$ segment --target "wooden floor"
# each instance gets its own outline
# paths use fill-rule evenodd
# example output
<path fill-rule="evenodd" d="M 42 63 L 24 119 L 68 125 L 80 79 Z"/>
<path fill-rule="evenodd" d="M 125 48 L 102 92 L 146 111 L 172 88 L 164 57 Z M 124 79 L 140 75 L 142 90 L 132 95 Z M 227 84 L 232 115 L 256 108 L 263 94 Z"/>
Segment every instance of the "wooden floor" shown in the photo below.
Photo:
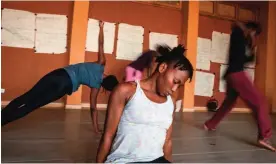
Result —
<path fill-rule="evenodd" d="M 88 110 L 77 111 L 79 110 L 39 109 L 23 119 L 16 121 L 2 128 L 1 148 L 2 162 L 40 162 L 62 163 L 69 162 L 95 162 L 95 157 L 100 136 L 96 135 L 92 132 L 92 128 Z M 210 117 L 213 113 L 176 113 L 175 120 L 173 124 L 173 161 L 190 163 L 197 162 L 211 163 L 216 162 L 222 163 L 231 162 L 248 162 L 276 162 L 276 153 L 268 151 L 256 146 L 256 136 L 257 130 L 254 121 L 249 114 L 230 114 L 220 125 L 216 132 L 207 132 L 199 128 L 206 119 Z M 276 115 L 272 116 L 274 131 L 273 132 L 274 136 L 273 141 L 276 145 L 276 135 L 275 131 L 276 123 Z M 100 118 L 101 126 L 103 126 L 105 112 L 101 111 Z"/>

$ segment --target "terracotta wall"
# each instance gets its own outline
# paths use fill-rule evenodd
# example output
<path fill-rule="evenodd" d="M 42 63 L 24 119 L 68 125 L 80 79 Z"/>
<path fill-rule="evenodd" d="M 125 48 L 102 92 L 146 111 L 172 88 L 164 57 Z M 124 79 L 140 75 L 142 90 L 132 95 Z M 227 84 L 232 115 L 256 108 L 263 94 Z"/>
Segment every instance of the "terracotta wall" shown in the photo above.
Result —
<path fill-rule="evenodd" d="M 8 101 L 22 94 L 28 90 L 45 74 L 54 69 L 68 65 L 69 57 L 68 53 L 56 55 L 42 54 L 35 54 L 32 49 L 2 47 L 2 88 L 6 88 L 6 92 L 2 96 L 2 101 Z M 127 23 L 129 24 L 143 26 L 145 30 L 144 39 L 144 49 L 149 49 L 149 31 L 161 32 L 180 35 L 181 25 L 181 14 L 179 10 L 169 8 L 159 7 L 133 2 L 90 2 L 89 18 L 99 19 L 105 21 Z M 73 2 L 43 2 L 2 2 L 2 8 L 6 8 L 23 10 L 40 13 L 44 13 L 68 15 L 68 34 L 70 34 L 73 6 Z M 111 54 L 106 54 L 107 60 L 107 65 L 105 70 L 105 74 L 114 74 L 121 80 L 123 79 L 124 69 L 129 62 L 130 61 L 118 60 L 115 57 L 116 53 Z M 95 61 L 97 58 L 97 53 L 86 52 L 85 57 L 85 61 Z M 89 102 L 89 88 L 85 86 L 83 88 L 82 102 Z M 106 103 L 110 94 L 101 92 L 99 96 L 98 103 Z M 115 40 L 114 52 L 116 52 L 116 42 Z M 116 28 L 116 38 L 117 36 L 118 28 Z M 70 35 L 67 42 L 69 44 Z M 65 100 L 58 100 L 63 102 Z"/>
<path fill-rule="evenodd" d="M 275 114 L 276 110 L 276 92 L 275 94 L 276 88 L 276 67 L 275 63 L 276 59 L 276 37 L 275 39 L 276 33 L 276 18 L 275 20 L 276 14 L 276 3 L 275 1 L 271 1 L 267 3 L 269 3 L 268 12 L 269 10 L 268 17 L 268 28 L 267 49 L 267 56 L 266 79 L 266 94 L 269 98 L 268 100 L 269 104 L 269 108 L 270 106 Z"/>
<path fill-rule="evenodd" d="M 148 50 L 149 46 L 149 31 L 173 34 L 180 35 L 181 27 L 181 15 L 180 10 L 173 9 L 161 7 L 156 7 L 135 2 L 90 2 L 90 6 L 89 15 L 90 18 L 98 19 L 111 22 L 121 23 L 125 23 L 133 25 L 143 26 L 145 31 L 144 34 L 144 43 L 143 48 Z M 124 69 L 130 61 L 116 60 L 116 41 L 115 42 L 115 48 L 113 54 L 106 54 L 107 60 L 107 64 L 105 70 L 105 74 L 113 74 L 117 76 L 121 81 L 125 73 Z M 88 87 L 83 87 L 83 91 L 82 102 L 89 102 L 89 95 L 90 91 Z M 98 98 L 98 103 L 107 103 L 108 93 L 101 92 Z M 86 52 L 86 61 L 93 61 L 97 59 L 97 54 L 90 52 Z M 116 28 L 115 41 L 117 38 L 118 28 Z"/>
<path fill-rule="evenodd" d="M 135 2 L 94 2 L 90 1 L 89 18 L 99 19 L 100 20 L 119 23 L 127 23 L 129 24 L 143 26 L 145 30 L 143 50 L 149 49 L 149 33 L 150 31 L 180 35 L 181 33 L 181 11 L 174 9 L 147 5 Z M 29 89 L 44 75 L 50 71 L 57 68 L 62 67 L 68 64 L 69 58 L 68 52 L 64 54 L 55 55 L 43 54 L 36 54 L 30 49 L 3 47 L 1 47 L 2 51 L 1 59 L 2 69 L 2 88 L 6 88 L 6 92 L 2 96 L 2 101 L 8 101 L 20 95 Z M 59 14 L 68 15 L 68 34 L 70 34 L 73 6 L 73 2 L 57 2 L 53 1 L 49 2 L 10 2 L 4 1 L 2 4 L 2 8 L 7 8 L 25 10 L 33 12 L 42 13 Z M 207 38 L 211 39 L 213 29 L 214 30 L 226 33 L 230 33 L 230 21 L 221 19 L 213 18 L 206 16 L 200 16 L 199 21 L 199 37 Z M 117 76 L 119 80 L 123 80 L 124 73 L 124 69 L 130 61 L 116 60 L 116 50 L 118 29 L 116 26 L 114 52 L 113 54 L 106 54 L 107 60 L 107 65 L 105 70 L 105 74 L 113 74 Z M 215 86 L 215 97 L 221 102 L 224 97 L 224 93 L 218 92 L 219 79 L 219 64 L 211 63 L 211 72 L 216 73 Z M 265 65 L 263 63 L 261 66 L 257 66 L 255 83 L 262 89 L 265 83 L 263 78 L 260 75 Z M 199 96 L 195 96 L 195 106 L 205 106 L 206 102 L 208 98 Z M 82 102 L 84 103 L 89 102 L 89 88 L 84 85 L 82 95 Z M 108 93 L 101 92 L 98 98 L 98 103 L 103 104 L 107 103 L 109 95 Z M 97 58 L 97 53 L 86 52 L 85 57 L 85 61 L 95 61 Z M 239 100 L 236 107 L 245 107 L 245 104 Z M 70 39 L 70 35 L 68 35 L 68 44 Z M 179 94 L 182 98 L 183 93 Z M 266 17 L 264 14 L 262 20 Z M 266 39 L 265 35 L 262 40 Z M 261 60 L 265 60 L 264 56 Z"/>
<path fill-rule="evenodd" d="M 33 49 L 15 48 L 2 46 L 1 49 L 2 52 L 1 57 L 1 70 L 2 76 L 1 87 L 5 89 L 5 93 L 2 96 L 2 101 L 8 101 L 22 94 L 27 91 L 43 76 L 47 73 L 57 68 L 62 67 L 68 64 L 69 57 L 68 53 L 54 55 L 48 54 L 36 54 Z M 13 2 L 3 1 L 1 3 L 3 8 L 15 9 L 28 11 L 36 13 L 41 13 L 56 14 L 67 15 L 69 21 L 68 26 L 68 30 L 70 30 L 70 20 L 72 20 L 73 2 L 57 2 L 53 1 L 45 2 L 40 1 L 34 2 Z M 67 43 L 69 43 L 70 36 L 69 35 Z"/>

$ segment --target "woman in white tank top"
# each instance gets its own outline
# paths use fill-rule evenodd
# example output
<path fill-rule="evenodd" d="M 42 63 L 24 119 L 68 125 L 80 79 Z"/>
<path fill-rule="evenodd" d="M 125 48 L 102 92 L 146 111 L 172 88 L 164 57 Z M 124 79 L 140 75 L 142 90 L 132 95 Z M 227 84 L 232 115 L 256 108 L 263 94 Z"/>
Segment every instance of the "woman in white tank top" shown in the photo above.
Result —
<path fill-rule="evenodd" d="M 181 45 L 172 49 L 167 46 L 159 46 L 157 49 L 161 56 L 157 58 L 158 66 L 154 73 L 147 79 L 139 81 L 123 83 L 116 87 L 112 93 L 108 105 L 104 133 L 101 139 L 97 156 L 97 162 L 119 163 L 142 162 L 167 163 L 171 161 L 172 151 L 172 143 L 171 139 L 174 104 L 171 97 L 172 93 L 176 91 L 180 85 L 183 85 L 188 79 L 192 79 L 193 72 L 193 68 L 190 62 L 184 55 L 185 50 L 183 46 Z"/>

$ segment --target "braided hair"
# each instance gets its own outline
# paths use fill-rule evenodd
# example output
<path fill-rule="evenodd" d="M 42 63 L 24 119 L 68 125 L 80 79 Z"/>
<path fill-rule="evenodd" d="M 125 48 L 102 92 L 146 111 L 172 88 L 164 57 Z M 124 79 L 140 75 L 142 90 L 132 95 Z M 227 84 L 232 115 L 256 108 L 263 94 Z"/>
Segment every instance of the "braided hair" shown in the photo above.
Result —
<path fill-rule="evenodd" d="M 168 45 L 157 45 L 156 50 L 156 51 L 161 55 L 157 57 L 156 62 L 158 63 L 157 68 L 163 63 L 171 64 L 169 63 L 175 63 L 173 67 L 174 68 L 175 68 L 182 71 L 188 71 L 189 75 L 190 83 L 191 81 L 193 76 L 193 72 L 194 70 L 192 65 L 190 61 L 186 58 L 185 54 L 186 48 L 185 50 L 184 46 L 179 44 L 176 48 L 175 46 L 172 50 Z"/>

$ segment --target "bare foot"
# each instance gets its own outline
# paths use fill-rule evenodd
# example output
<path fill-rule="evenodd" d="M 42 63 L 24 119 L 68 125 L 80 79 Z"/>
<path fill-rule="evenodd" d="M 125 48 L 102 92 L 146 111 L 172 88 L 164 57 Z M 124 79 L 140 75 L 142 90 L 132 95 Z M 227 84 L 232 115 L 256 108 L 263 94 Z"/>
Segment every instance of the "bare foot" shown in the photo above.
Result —
<path fill-rule="evenodd" d="M 203 126 L 204 130 L 209 131 L 215 131 L 216 129 L 215 128 L 211 129 L 213 128 L 208 128 L 205 123 Z"/>
<path fill-rule="evenodd" d="M 263 140 L 258 140 L 258 143 L 263 147 L 274 152 L 276 151 L 276 150 L 272 145 L 272 144 L 269 139 L 261 139 Z"/>
<path fill-rule="evenodd" d="M 96 130 L 95 133 L 98 134 L 102 134 L 103 132 L 103 130 Z"/>

